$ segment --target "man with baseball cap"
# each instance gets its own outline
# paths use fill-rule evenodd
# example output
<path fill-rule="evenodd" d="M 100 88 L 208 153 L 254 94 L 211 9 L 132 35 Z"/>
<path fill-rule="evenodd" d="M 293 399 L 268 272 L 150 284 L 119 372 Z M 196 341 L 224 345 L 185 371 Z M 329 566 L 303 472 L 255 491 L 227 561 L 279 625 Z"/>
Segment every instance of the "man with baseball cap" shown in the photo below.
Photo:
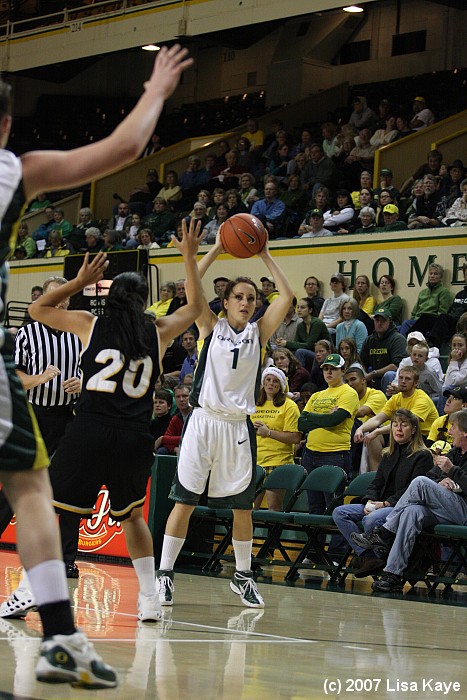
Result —
<path fill-rule="evenodd" d="M 300 226 L 298 233 L 301 238 L 312 238 L 322 236 L 331 236 L 334 234 L 323 226 L 324 217 L 322 211 L 318 208 L 313 208 L 307 215 Z"/>
<path fill-rule="evenodd" d="M 267 302 L 270 304 L 280 293 L 276 290 L 274 279 L 272 276 L 264 276 L 260 278 L 262 286 L 262 290 L 266 297 Z"/>
<path fill-rule="evenodd" d="M 309 473 L 320 466 L 328 464 L 339 466 L 349 475 L 351 471 L 351 433 L 355 416 L 359 407 L 359 400 L 357 392 L 344 382 L 343 375 L 344 360 L 338 353 L 328 354 L 321 366 L 328 389 L 312 394 L 299 419 L 298 429 L 308 434 L 302 458 L 302 465 Z M 332 495 L 315 492 L 308 492 L 309 506 L 310 513 L 323 513 L 331 500 Z"/>
<path fill-rule="evenodd" d="M 397 205 L 390 203 L 384 206 L 383 210 L 383 214 L 384 226 L 375 228 L 375 232 L 387 232 L 392 231 L 407 230 L 407 223 L 399 219 L 399 209 Z"/>
<path fill-rule="evenodd" d="M 385 167 L 386 168 L 381 168 L 379 173 L 380 177 L 380 186 L 374 189 L 373 192 L 375 197 L 379 195 L 382 189 L 389 190 L 392 195 L 393 199 L 397 202 L 399 200 L 400 194 L 399 190 L 393 186 L 393 173 L 392 169 Z"/>
<path fill-rule="evenodd" d="M 228 283 L 230 282 L 229 278 L 223 276 L 219 276 L 213 280 L 214 291 L 216 296 L 209 302 L 209 306 L 213 312 L 217 315 L 220 313 L 221 309 L 223 296 Z"/>
<path fill-rule="evenodd" d="M 371 387 L 380 389 L 385 393 L 388 385 L 395 375 L 391 374 L 386 377 L 386 373 L 397 371 L 397 367 L 403 358 L 407 356 L 406 347 L 406 339 L 398 331 L 392 320 L 390 311 L 384 307 L 377 307 L 374 314 L 375 331 L 364 340 L 360 356 L 363 363 L 367 368 L 367 382 Z"/>
<path fill-rule="evenodd" d="M 415 131 L 417 131 L 433 124 L 435 120 L 432 112 L 426 107 L 426 100 L 422 97 L 418 96 L 414 98 L 412 107 L 414 114 L 409 126 Z"/>

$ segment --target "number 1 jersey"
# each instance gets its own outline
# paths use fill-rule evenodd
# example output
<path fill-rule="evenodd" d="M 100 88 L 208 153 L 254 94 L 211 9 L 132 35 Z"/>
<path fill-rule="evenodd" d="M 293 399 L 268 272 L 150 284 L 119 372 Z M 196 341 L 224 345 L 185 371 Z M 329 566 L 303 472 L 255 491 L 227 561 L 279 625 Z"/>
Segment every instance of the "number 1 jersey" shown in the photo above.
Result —
<path fill-rule="evenodd" d="M 192 406 L 205 408 L 218 413 L 229 414 L 252 414 L 256 411 L 255 402 L 260 383 L 261 361 L 261 349 L 258 325 L 250 322 L 242 331 L 237 332 L 231 327 L 226 319 L 219 319 L 212 332 L 205 340 L 198 359 L 190 400 Z"/>

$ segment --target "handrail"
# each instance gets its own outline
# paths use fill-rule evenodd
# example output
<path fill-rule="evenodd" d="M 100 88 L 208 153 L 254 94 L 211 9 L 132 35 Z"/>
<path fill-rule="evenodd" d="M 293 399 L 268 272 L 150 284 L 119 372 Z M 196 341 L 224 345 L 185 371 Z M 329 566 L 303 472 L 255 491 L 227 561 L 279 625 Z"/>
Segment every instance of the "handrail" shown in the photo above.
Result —
<path fill-rule="evenodd" d="M 434 150 L 439 148 L 444 143 L 446 143 L 454 139 L 463 135 L 467 134 L 467 127 L 463 128 L 446 136 L 432 143 L 432 149 Z"/>
<path fill-rule="evenodd" d="M 167 4 L 167 0 L 144 0 L 138 4 L 133 5 L 131 0 L 103 0 L 99 2 L 79 5 L 75 7 L 65 7 L 62 11 L 36 16 L 30 18 L 13 21 L 9 19 L 4 24 L 0 24 L 0 42 L 17 37 L 25 37 L 33 33 L 37 35 L 37 29 L 49 32 L 51 28 L 62 29 L 77 21 L 84 23 L 96 21 L 96 17 L 117 17 L 141 11 L 143 3 L 145 8 Z"/>

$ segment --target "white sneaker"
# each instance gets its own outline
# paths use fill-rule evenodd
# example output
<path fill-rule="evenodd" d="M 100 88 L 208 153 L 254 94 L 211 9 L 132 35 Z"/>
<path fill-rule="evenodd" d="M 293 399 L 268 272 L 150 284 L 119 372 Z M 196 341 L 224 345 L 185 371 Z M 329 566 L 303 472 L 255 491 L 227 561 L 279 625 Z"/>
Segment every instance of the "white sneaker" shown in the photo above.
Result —
<path fill-rule="evenodd" d="M 159 595 L 156 593 L 151 595 L 147 595 L 140 592 L 138 595 L 138 619 L 143 622 L 156 622 L 162 620 L 162 611 L 159 599 Z"/>
<path fill-rule="evenodd" d="M 0 605 L 0 617 L 5 618 L 24 618 L 29 611 L 36 611 L 37 607 L 32 592 L 27 589 L 19 587 L 17 590 L 10 594 L 9 598 Z"/>
<path fill-rule="evenodd" d="M 256 582 L 254 580 L 252 571 L 236 571 L 230 582 L 230 587 L 233 592 L 239 595 L 243 604 L 249 607 L 256 608 L 264 608 L 265 605 L 262 597 L 258 590 Z"/>
<path fill-rule="evenodd" d="M 156 586 L 159 596 L 159 601 L 162 606 L 172 606 L 173 604 L 174 583 L 173 582 L 174 574 L 173 570 L 158 570 L 156 576 Z"/>
<path fill-rule="evenodd" d="M 100 656 L 96 652 L 92 644 L 82 632 L 76 632 L 71 635 L 55 635 L 42 641 L 39 660 L 36 667 L 36 680 L 51 683 L 70 683 L 75 687 L 80 687 L 92 689 L 107 688 L 114 688 L 118 684 L 116 674 L 112 667 L 104 663 Z"/>

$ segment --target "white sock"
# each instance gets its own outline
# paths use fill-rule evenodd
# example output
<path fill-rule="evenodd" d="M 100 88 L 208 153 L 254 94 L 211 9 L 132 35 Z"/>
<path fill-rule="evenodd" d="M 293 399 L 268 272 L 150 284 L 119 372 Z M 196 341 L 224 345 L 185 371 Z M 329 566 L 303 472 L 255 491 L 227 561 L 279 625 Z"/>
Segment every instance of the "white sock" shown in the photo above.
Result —
<path fill-rule="evenodd" d="M 142 557 L 135 559 L 132 561 L 138 580 L 140 592 L 146 595 L 151 595 L 156 593 L 155 578 L 155 562 L 154 557 Z"/>
<path fill-rule="evenodd" d="M 25 568 L 23 566 L 21 578 L 18 587 L 18 589 L 31 591 L 31 585 Z"/>
<path fill-rule="evenodd" d="M 48 560 L 37 565 L 28 570 L 27 574 L 29 578 L 31 588 L 35 601 L 38 606 L 51 603 L 69 600 L 69 595 L 64 562 L 61 560 Z"/>
<path fill-rule="evenodd" d="M 252 540 L 246 541 L 233 540 L 232 541 L 235 556 L 236 564 L 236 571 L 251 571 Z"/>
<path fill-rule="evenodd" d="M 167 535 L 164 535 L 160 566 L 160 570 L 173 570 L 175 562 L 182 548 L 186 538 L 179 538 Z"/>

